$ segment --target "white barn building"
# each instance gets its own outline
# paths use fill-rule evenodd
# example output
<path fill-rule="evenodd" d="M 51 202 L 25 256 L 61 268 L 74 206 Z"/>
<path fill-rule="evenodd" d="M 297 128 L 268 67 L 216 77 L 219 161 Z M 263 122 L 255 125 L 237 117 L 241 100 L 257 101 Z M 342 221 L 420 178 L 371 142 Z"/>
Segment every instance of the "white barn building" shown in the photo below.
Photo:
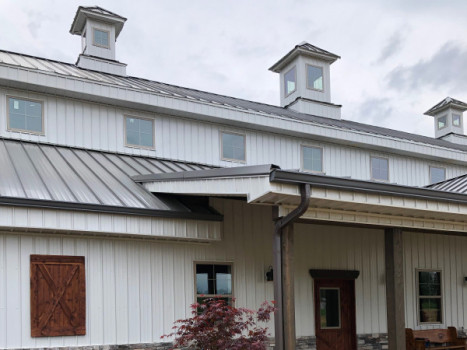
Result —
<path fill-rule="evenodd" d="M 82 50 L 75 65 L 0 49 L 0 348 L 118 348 L 164 347 L 160 337 L 170 332 L 174 321 L 190 316 L 190 305 L 203 295 L 221 295 L 238 305 L 256 309 L 263 301 L 276 299 L 279 308 L 271 328 L 275 349 L 405 349 L 405 328 L 420 329 L 456 327 L 461 333 L 467 320 L 467 145 L 463 117 L 467 104 L 448 97 L 425 113 L 434 118 L 435 138 L 422 136 L 341 119 L 340 105 L 331 102 L 331 65 L 340 57 L 304 42 L 296 46 L 269 69 L 280 75 L 280 106 L 274 106 L 128 76 L 125 64 L 116 60 L 116 40 L 127 19 L 98 7 L 79 7 L 69 33 L 82 36 Z M 265 276 L 273 269 L 273 282 Z"/>

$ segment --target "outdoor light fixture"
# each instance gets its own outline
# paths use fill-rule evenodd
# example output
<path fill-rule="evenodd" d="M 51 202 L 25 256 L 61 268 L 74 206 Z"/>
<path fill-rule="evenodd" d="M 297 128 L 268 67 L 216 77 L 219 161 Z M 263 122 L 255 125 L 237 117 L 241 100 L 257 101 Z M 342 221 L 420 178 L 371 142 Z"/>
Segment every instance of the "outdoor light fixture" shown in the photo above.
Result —
<path fill-rule="evenodd" d="M 266 275 L 266 281 L 271 282 L 269 281 L 273 281 L 273 270 L 272 266 L 269 266 L 268 270 L 265 275 Z"/>

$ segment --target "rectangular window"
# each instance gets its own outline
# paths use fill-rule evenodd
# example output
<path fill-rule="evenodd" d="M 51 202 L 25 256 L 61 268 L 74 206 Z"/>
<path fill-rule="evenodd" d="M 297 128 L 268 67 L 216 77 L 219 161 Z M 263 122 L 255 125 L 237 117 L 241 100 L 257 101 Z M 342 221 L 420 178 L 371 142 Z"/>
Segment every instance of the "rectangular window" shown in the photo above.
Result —
<path fill-rule="evenodd" d="M 284 90 L 285 96 L 287 96 L 294 92 L 296 89 L 296 67 L 294 67 L 284 74 Z"/>
<path fill-rule="evenodd" d="M 319 292 L 320 304 L 320 329 L 336 329 L 340 328 L 340 288 L 320 288 Z"/>
<path fill-rule="evenodd" d="M 85 273 L 85 257 L 79 256 L 35 255 L 30 255 L 30 287 L 31 337 L 37 337 L 86 335 L 86 296 Z"/>
<path fill-rule="evenodd" d="M 232 305 L 233 290 L 232 285 L 232 264 L 210 264 L 198 263 L 195 265 L 196 275 L 195 281 L 196 297 L 196 302 L 201 303 L 207 298 L 217 297 L 225 300 L 230 305 Z"/>
<path fill-rule="evenodd" d="M 420 323 L 442 323 L 442 306 L 441 283 L 441 271 L 423 271 L 417 270 L 418 286 L 418 296 L 419 318 Z"/>
<path fill-rule="evenodd" d="M 445 168 L 435 167 L 430 167 L 430 184 L 432 184 L 444 181 L 446 180 L 446 170 Z"/>
<path fill-rule="evenodd" d="M 109 48 L 109 33 L 108 31 L 100 30 L 96 28 L 93 28 L 93 44 L 96 46 L 104 47 L 105 48 Z"/>
<path fill-rule="evenodd" d="M 459 126 L 457 127 L 461 126 L 461 115 L 457 114 L 453 114 L 452 117 L 453 126 Z"/>
<path fill-rule="evenodd" d="M 221 158 L 224 160 L 237 161 L 241 162 L 245 162 L 246 157 L 245 152 L 245 135 L 233 133 L 223 132 L 221 134 Z"/>
<path fill-rule="evenodd" d="M 389 181 L 389 170 L 388 159 L 384 158 L 376 157 L 371 157 L 371 179 L 373 180 L 384 181 Z"/>
<path fill-rule="evenodd" d="M 323 69 L 320 67 L 313 66 L 311 65 L 307 65 L 307 88 L 310 89 L 323 91 Z"/>
<path fill-rule="evenodd" d="M 447 125 L 447 115 L 445 115 L 438 118 L 438 128 L 439 130 L 445 128 Z"/>
<path fill-rule="evenodd" d="M 42 102 L 31 100 L 12 97 L 8 97 L 8 130 L 29 132 L 39 134 L 43 134 L 43 107 Z"/>
<path fill-rule="evenodd" d="M 147 148 L 154 148 L 154 122 L 153 120 L 130 117 L 125 117 L 126 123 L 126 145 Z"/>
<path fill-rule="evenodd" d="M 323 172 L 323 152 L 322 148 L 316 147 L 306 146 L 302 146 L 302 158 L 303 170 L 307 171 L 318 172 Z"/>

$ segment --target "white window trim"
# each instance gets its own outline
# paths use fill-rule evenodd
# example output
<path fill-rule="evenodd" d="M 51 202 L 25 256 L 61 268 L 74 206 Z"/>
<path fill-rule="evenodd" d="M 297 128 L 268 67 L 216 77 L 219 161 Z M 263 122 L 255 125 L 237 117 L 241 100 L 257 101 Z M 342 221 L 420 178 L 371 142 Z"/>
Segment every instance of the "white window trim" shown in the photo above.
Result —
<path fill-rule="evenodd" d="M 7 126 L 7 131 L 34 135 L 45 136 L 45 122 L 44 107 L 45 101 L 43 100 L 34 99 L 23 97 L 12 95 L 6 95 L 6 104 Z M 42 115 L 41 120 L 41 129 L 43 129 L 39 132 L 25 129 L 21 129 L 11 128 L 10 125 L 10 121 L 9 100 L 10 98 L 25 101 L 35 102 L 41 104 L 41 111 Z"/>
<path fill-rule="evenodd" d="M 447 169 L 444 167 L 432 165 L 430 165 L 429 168 L 429 179 L 430 185 L 432 184 L 439 183 L 437 182 L 432 182 L 431 173 L 431 169 L 435 168 L 438 169 L 443 169 L 444 171 L 444 176 L 445 174 L 444 180 L 440 181 L 441 182 L 446 181 L 446 175 Z"/>
<path fill-rule="evenodd" d="M 436 119 L 437 125 L 437 130 L 441 130 L 446 128 L 447 126 L 448 128 L 449 119 L 448 121 L 448 116 L 449 115 L 445 114 L 441 116 L 440 116 Z M 446 121 L 444 126 L 440 128 L 439 125 L 439 120 L 442 118 L 446 118 Z"/>
<path fill-rule="evenodd" d="M 244 164 L 248 163 L 247 162 L 247 158 L 246 137 L 246 133 L 228 131 L 226 130 L 220 130 L 219 132 L 220 152 L 220 159 L 223 161 L 234 162 Z M 238 135 L 243 136 L 244 140 L 244 145 L 245 159 L 243 160 L 227 158 L 226 159 L 223 155 L 223 148 L 222 135 L 223 133 L 227 134 Z"/>
<path fill-rule="evenodd" d="M 103 29 L 95 27 L 92 27 L 93 47 L 94 46 L 102 48 L 110 49 L 110 31 Z M 95 31 L 97 30 L 107 33 L 108 39 L 108 45 L 103 45 L 96 43 L 95 38 Z"/>
<path fill-rule="evenodd" d="M 444 305 L 443 300 L 444 296 L 443 289 L 443 271 L 440 269 L 433 269 L 419 268 L 415 269 L 416 279 L 416 293 L 417 315 L 417 325 L 443 325 L 445 317 L 444 316 Z M 420 305 L 419 298 L 420 300 L 419 289 L 419 272 L 440 272 L 440 295 L 432 298 L 439 298 L 441 302 L 441 309 L 440 314 L 441 318 L 441 322 L 421 322 L 420 317 Z"/>
<path fill-rule="evenodd" d="M 235 299 L 234 294 L 235 296 L 234 269 L 234 263 L 231 261 L 193 261 L 193 275 L 194 281 L 193 285 L 194 291 L 194 302 L 197 303 L 197 299 L 200 295 L 197 293 L 196 276 L 196 267 L 199 263 L 199 265 L 229 265 L 231 268 L 231 294 L 227 295 L 221 295 L 203 294 L 203 297 L 217 297 L 224 298 L 226 297 L 231 299 L 231 305 L 234 306 L 235 304 Z"/>
<path fill-rule="evenodd" d="M 463 119 L 463 117 L 461 113 L 452 113 L 451 115 L 452 123 L 453 127 L 458 127 L 456 128 L 462 127 Z M 455 125 L 454 122 L 454 117 L 455 115 L 459 116 L 459 125 Z"/>
<path fill-rule="evenodd" d="M 297 91 L 298 82 L 297 81 L 297 69 L 295 64 L 294 66 L 284 73 L 284 77 L 283 81 L 284 87 L 284 96 L 285 98 Z M 286 80 L 286 76 L 291 70 L 295 69 L 295 75 L 294 73 L 295 81 L 295 89 L 292 91 L 288 93 L 287 90 Z"/>
<path fill-rule="evenodd" d="M 325 174 L 324 169 L 324 148 L 320 146 L 318 146 L 307 144 L 301 144 L 300 151 L 300 155 L 301 169 L 302 171 L 311 173 L 324 175 Z M 304 164 L 304 149 L 305 147 L 309 148 L 313 148 L 320 149 L 321 151 L 321 171 L 317 171 L 309 169 L 305 169 Z"/>
<path fill-rule="evenodd" d="M 325 82 L 324 71 L 324 67 L 307 63 L 306 66 L 306 85 L 307 89 L 320 92 L 325 92 Z M 316 89 L 312 87 L 309 86 L 308 77 L 308 66 L 318 68 L 320 68 L 322 72 L 323 88 L 321 89 Z"/>
<path fill-rule="evenodd" d="M 133 148 L 151 150 L 155 150 L 155 120 L 156 119 L 124 114 L 124 128 L 123 126 L 124 131 L 124 146 L 129 148 Z M 126 124 L 127 118 L 137 119 L 151 121 L 152 123 L 152 135 L 153 145 L 152 147 L 140 145 L 131 144 L 127 143 L 127 131 Z"/>
<path fill-rule="evenodd" d="M 370 168 L 370 179 L 373 181 L 389 183 L 390 181 L 390 167 L 389 158 L 380 156 L 370 155 L 370 160 L 369 164 Z M 373 174 L 372 161 L 373 158 L 383 159 L 387 160 L 388 166 L 388 178 L 387 180 L 379 179 L 374 178 Z"/>

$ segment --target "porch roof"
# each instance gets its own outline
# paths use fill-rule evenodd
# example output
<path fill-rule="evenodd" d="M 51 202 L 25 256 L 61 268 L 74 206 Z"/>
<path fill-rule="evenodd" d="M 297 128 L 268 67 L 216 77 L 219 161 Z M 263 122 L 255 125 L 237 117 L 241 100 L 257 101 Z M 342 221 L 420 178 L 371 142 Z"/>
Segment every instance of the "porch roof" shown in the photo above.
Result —
<path fill-rule="evenodd" d="M 227 196 L 246 197 L 250 204 L 279 205 L 280 215 L 285 215 L 296 207 L 300 200 L 299 184 L 311 184 L 311 199 L 309 208 L 301 218 L 320 221 L 342 222 L 368 225 L 401 227 L 406 228 L 458 232 L 467 232 L 467 194 L 450 192 L 429 188 L 423 188 L 335 177 L 283 170 L 274 165 L 265 165 L 183 172 L 175 174 L 157 174 L 132 177 L 136 182 L 140 182 L 147 190 L 157 193 L 172 193 L 209 196 Z"/>

